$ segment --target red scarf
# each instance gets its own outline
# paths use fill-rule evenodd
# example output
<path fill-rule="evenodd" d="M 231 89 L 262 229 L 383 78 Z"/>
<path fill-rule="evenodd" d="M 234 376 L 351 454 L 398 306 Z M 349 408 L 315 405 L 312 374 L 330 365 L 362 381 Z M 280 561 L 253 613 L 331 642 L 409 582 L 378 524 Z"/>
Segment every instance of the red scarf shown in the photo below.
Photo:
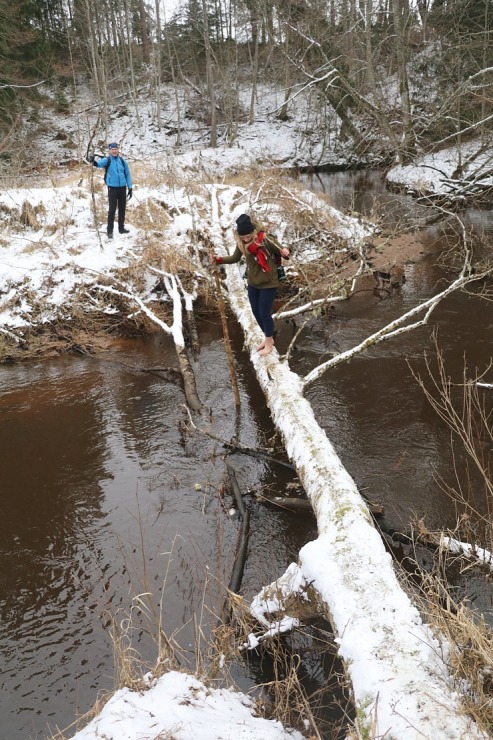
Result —
<path fill-rule="evenodd" d="M 248 246 L 248 250 L 254 257 L 258 264 L 260 268 L 264 272 L 269 272 L 270 268 L 267 262 L 267 255 L 264 249 L 260 248 L 264 239 L 265 233 L 266 232 L 260 231 L 257 236 L 256 240 Z"/>

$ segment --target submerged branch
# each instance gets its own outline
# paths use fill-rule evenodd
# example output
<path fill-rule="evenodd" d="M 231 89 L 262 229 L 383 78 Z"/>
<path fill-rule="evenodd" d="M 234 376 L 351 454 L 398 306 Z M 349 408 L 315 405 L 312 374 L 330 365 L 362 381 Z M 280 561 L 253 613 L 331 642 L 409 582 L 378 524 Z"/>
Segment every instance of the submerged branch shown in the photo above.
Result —
<path fill-rule="evenodd" d="M 208 430 L 198 427 L 189 414 L 189 422 L 191 427 L 196 431 L 222 444 L 222 445 L 231 451 L 226 454 L 233 454 L 237 452 L 243 454 L 262 459 L 285 467 L 294 470 L 294 467 L 291 463 L 281 460 L 270 455 L 261 450 L 243 445 L 237 441 L 233 442 L 230 442 Z"/>
<path fill-rule="evenodd" d="M 239 592 L 241 585 L 246 560 L 250 526 L 250 515 L 244 504 L 240 488 L 237 481 L 235 472 L 231 465 L 226 464 L 227 470 L 236 503 L 241 519 L 241 526 L 239 534 L 234 563 L 228 589 L 235 594 Z"/>

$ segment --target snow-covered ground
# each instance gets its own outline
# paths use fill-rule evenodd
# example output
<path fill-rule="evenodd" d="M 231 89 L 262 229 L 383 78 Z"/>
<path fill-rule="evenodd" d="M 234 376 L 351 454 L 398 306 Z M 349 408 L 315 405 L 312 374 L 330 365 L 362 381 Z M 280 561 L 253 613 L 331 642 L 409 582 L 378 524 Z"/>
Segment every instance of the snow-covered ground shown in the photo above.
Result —
<path fill-rule="evenodd" d="M 387 174 L 388 183 L 401 187 L 414 194 L 440 194 L 449 195 L 456 192 L 464 184 L 466 193 L 472 191 L 468 184 L 480 184 L 484 187 L 493 187 L 493 158 L 491 146 L 485 147 L 483 142 L 477 138 L 457 147 L 447 147 L 419 158 L 411 165 L 396 165 Z"/>
<path fill-rule="evenodd" d="M 73 736 L 73 740 L 131 740 L 169 737 L 178 740 L 226 740 L 230 738 L 241 740 L 302 740 L 303 736 L 297 731 L 284 728 L 279 721 L 264 719 L 256 715 L 254 702 L 244 694 L 232 690 L 209 688 L 192 676 L 174 671 L 170 671 L 157 680 L 148 677 L 149 689 L 142 691 L 123 689 L 117 692 L 104 707 L 101 713 L 82 730 Z"/>
<path fill-rule="evenodd" d="M 324 149 L 325 143 L 302 133 L 303 106 L 288 127 L 274 119 L 275 101 L 271 94 L 265 96 L 266 118 L 251 127 L 241 123 L 241 147 L 206 149 L 204 136 L 197 137 L 197 130 L 182 132 L 181 146 L 188 151 L 176 152 L 176 134 L 167 135 L 176 124 L 171 95 L 168 104 L 166 126 L 157 131 L 152 103 L 140 106 L 139 115 L 116 109 L 108 139 L 121 140 L 124 153 L 139 174 L 128 213 L 129 235 L 107 243 L 95 229 L 91 208 L 90 168 L 85 166 L 68 181 L 38 188 L 6 189 L 0 195 L 0 216 L 4 230 L 0 242 L 0 330 L 18 338 L 29 324 L 51 320 L 61 313 L 69 318 L 72 298 L 79 300 L 86 287 L 112 276 L 131 262 L 140 259 L 148 239 L 141 217 L 145 212 L 152 226 L 152 203 L 164 203 L 168 221 L 160 242 L 189 255 L 191 230 L 199 223 L 214 244 L 232 245 L 231 231 L 235 218 L 257 201 L 254 187 L 223 184 L 235 172 L 244 173 L 251 163 L 265 157 L 267 162 L 293 166 L 327 155 L 327 161 L 340 155 Z M 447 675 L 437 644 L 405 597 L 396 600 L 392 566 L 388 556 L 383 558 L 376 531 L 374 545 L 376 570 L 358 566 L 359 604 L 347 602 L 347 577 L 356 552 L 342 552 L 346 570 L 332 574 L 324 565 L 324 557 L 339 544 L 329 539 L 332 525 L 326 504 L 322 504 L 326 537 L 302 550 L 304 571 L 311 573 L 328 604 L 340 605 L 339 623 L 357 613 L 357 620 L 339 640 L 346 658 L 356 668 L 358 705 L 366 723 L 381 721 L 380 729 L 385 738 L 421 738 L 419 702 L 436 685 L 440 671 L 440 696 L 447 702 Z M 119 691 L 87 728 L 76 735 L 77 739 L 159 737 L 168 733 L 177 738 L 299 738 L 276 723 L 254 718 L 249 700 L 239 694 L 207 688 L 192 677 L 171 672 L 152 684 L 146 692 Z M 356 245 L 369 231 L 356 220 L 343 216 L 312 194 L 299 195 L 299 209 L 320 209 L 342 240 Z M 74 118 L 58 118 L 58 124 L 70 138 L 62 153 L 77 159 L 85 155 L 94 115 L 89 109 Z M 372 595 L 376 578 L 391 583 L 388 619 L 379 624 L 361 612 L 366 592 Z M 448 727 L 446 737 L 463 737 L 464 718 L 455 720 L 437 704 L 430 725 Z M 403 679 L 398 650 L 399 641 L 402 650 L 409 650 L 409 665 L 422 658 L 422 667 L 411 697 L 407 695 L 414 676 Z M 277 205 L 264 201 L 259 213 L 278 225 L 280 239 L 288 232 L 288 223 Z M 44 152 L 45 161 L 61 162 L 60 140 L 48 142 L 39 138 L 36 146 Z M 19 227 L 17 217 L 25 200 L 35 209 L 38 225 Z M 395 675 L 386 675 L 383 686 L 378 653 L 389 632 L 385 660 L 395 666 Z M 346 486 L 346 473 L 335 457 L 334 474 L 326 486 Z M 150 301 L 155 275 L 150 275 L 140 298 Z M 390 730 L 392 719 L 409 729 L 407 735 Z M 340 514 L 350 528 L 353 509 L 344 507 Z M 368 614 L 382 616 L 381 605 L 368 603 Z M 313 259 L 313 249 L 295 254 L 295 260 Z M 161 179 L 156 185 L 147 185 L 145 172 Z M 96 195 L 105 211 L 105 195 L 101 187 Z M 181 181 L 176 185 L 165 184 L 170 173 Z M 472 726 L 467 737 L 481 737 L 480 733 Z M 366 548 L 373 548 L 365 523 Z M 401 687 L 402 697 L 395 702 L 393 718 L 391 705 Z M 396 623 L 403 632 L 389 634 Z M 105 142 L 102 134 L 95 138 L 102 147 Z M 381 708 L 373 700 L 381 694 Z"/>
<path fill-rule="evenodd" d="M 176 178 L 178 171 L 183 181 L 188 181 L 190 188 L 166 185 L 151 187 L 135 184 L 133 198 L 127 206 L 128 235 L 115 234 L 114 241 L 107 241 L 105 224 L 106 195 L 99 182 L 97 197 L 100 204 L 101 220 L 99 229 L 95 229 L 90 189 L 91 167 L 82 164 L 82 177 L 76 184 L 54 187 L 9 189 L 0 193 L 0 221 L 4 227 L 0 247 L 0 328 L 14 330 L 63 317 L 68 319 L 73 301 L 84 301 L 80 294 L 84 288 L 115 274 L 124 267 L 138 259 L 148 240 L 148 231 L 152 230 L 151 204 L 159 203 L 168 215 L 164 242 L 186 254 L 191 242 L 190 234 L 199 220 L 203 233 L 212 232 L 210 188 L 206 181 L 222 180 L 226 171 L 245 165 L 245 153 L 238 149 L 214 150 L 208 149 L 161 160 L 160 170 L 163 181 L 165 174 Z M 358 220 L 342 214 L 314 194 L 305 191 L 298 194 L 300 207 L 322 209 L 341 245 L 356 245 L 370 230 Z M 234 243 L 232 229 L 236 216 L 250 209 L 251 192 L 244 188 L 223 186 L 223 201 L 230 204 L 224 210 L 221 226 Z M 276 223 L 276 234 L 282 241 L 288 226 L 285 216 L 276 206 L 259 206 L 257 213 Z M 291 265 L 319 258 L 321 252 L 309 243 L 296 249 Z M 37 222 L 33 225 L 22 225 L 19 221 L 24 203 L 29 203 Z M 146 228 L 140 227 L 141 215 L 146 215 Z M 149 276 L 149 291 L 157 281 Z M 154 168 L 148 175 L 154 177 Z M 141 166 L 142 178 L 145 171 Z"/>
<path fill-rule="evenodd" d="M 98 111 L 85 83 L 81 82 L 74 93 L 72 88 L 64 90 L 70 106 L 70 112 L 59 111 L 55 113 L 50 106 L 37 110 L 37 122 L 25 132 L 32 131 L 30 151 L 40 162 L 56 164 L 86 156 L 89 141 L 93 142 L 92 146 L 103 152 L 107 142 L 115 140 L 120 142 L 123 151 L 130 161 L 161 159 L 164 154 L 177 154 L 206 148 L 209 143 L 209 128 L 190 115 L 185 115 L 190 109 L 199 110 L 204 106 L 193 90 L 178 87 L 176 91 L 170 87 L 164 88 L 159 115 L 153 95 L 142 95 L 137 107 L 116 97 L 112 105 L 112 119 L 105 134 L 101 129 L 94 135 Z M 287 168 L 320 165 L 343 166 L 354 159 L 349 148 L 337 143 L 338 120 L 314 94 L 297 95 L 289 108 L 289 118 L 281 122 L 276 116 L 284 101 L 285 89 L 264 85 L 258 85 L 255 98 L 255 124 L 250 126 L 247 121 L 250 107 L 251 87 L 246 83 L 238 88 L 240 114 L 234 136 L 230 134 L 226 125 L 218 124 L 218 145 L 222 151 L 233 145 L 243 150 L 246 162 L 251 158 Z M 54 93 L 46 89 L 46 96 L 54 98 Z"/>

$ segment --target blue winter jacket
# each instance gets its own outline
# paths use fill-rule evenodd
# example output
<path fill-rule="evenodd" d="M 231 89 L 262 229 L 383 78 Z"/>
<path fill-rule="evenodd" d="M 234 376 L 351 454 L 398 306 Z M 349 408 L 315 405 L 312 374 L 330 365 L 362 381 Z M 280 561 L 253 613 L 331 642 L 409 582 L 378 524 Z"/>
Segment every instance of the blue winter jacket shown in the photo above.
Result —
<path fill-rule="evenodd" d="M 129 167 L 126 160 L 119 156 L 110 155 L 94 162 L 98 168 L 105 168 L 109 159 L 110 162 L 106 177 L 106 184 L 111 187 L 125 187 L 132 188 L 132 181 Z"/>

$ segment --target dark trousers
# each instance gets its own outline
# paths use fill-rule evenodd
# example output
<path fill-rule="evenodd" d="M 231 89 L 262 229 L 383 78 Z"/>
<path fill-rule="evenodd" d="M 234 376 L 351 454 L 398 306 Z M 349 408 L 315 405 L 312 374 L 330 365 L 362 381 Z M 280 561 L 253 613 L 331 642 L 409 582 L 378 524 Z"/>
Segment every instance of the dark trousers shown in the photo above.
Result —
<path fill-rule="evenodd" d="M 272 316 L 272 310 L 274 301 L 276 296 L 277 288 L 256 288 L 248 285 L 248 295 L 252 311 L 261 329 L 266 337 L 272 337 L 274 330 L 274 322 Z"/>
<path fill-rule="evenodd" d="M 117 207 L 118 207 L 118 225 L 119 231 L 122 231 L 125 225 L 126 195 L 126 187 L 112 187 L 108 186 L 108 210 L 107 231 L 108 235 L 113 233 L 115 216 Z"/>

